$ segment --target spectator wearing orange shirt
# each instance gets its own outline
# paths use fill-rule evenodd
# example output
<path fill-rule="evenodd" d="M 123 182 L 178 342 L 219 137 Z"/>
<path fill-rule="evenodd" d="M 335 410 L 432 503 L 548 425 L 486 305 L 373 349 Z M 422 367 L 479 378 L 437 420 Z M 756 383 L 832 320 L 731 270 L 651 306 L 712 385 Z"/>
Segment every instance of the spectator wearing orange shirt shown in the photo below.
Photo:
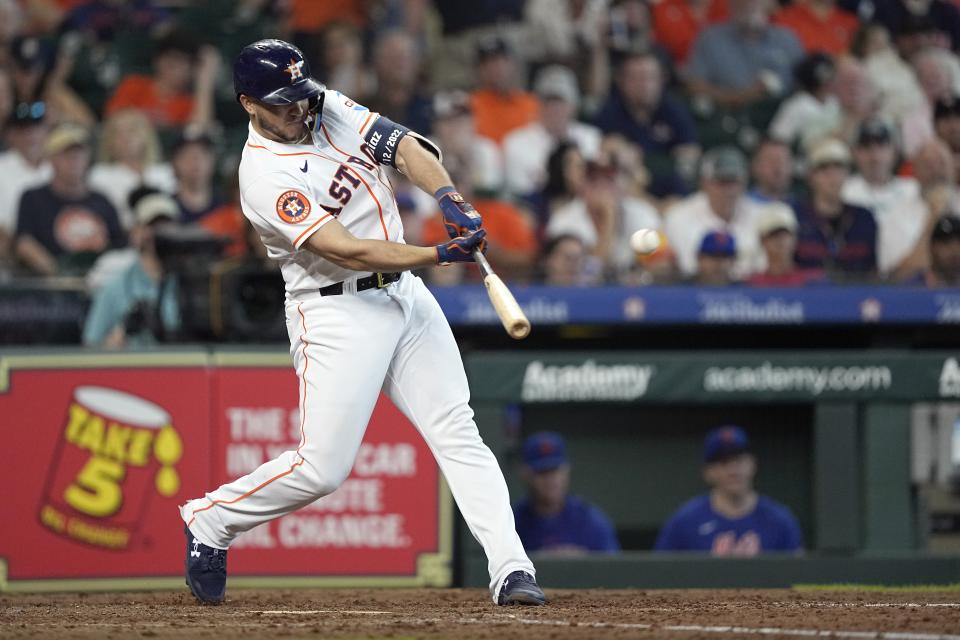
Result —
<path fill-rule="evenodd" d="M 487 230 L 489 247 L 486 255 L 500 276 L 509 280 L 523 280 L 529 277 L 538 252 L 538 244 L 530 216 L 508 201 L 491 198 L 476 198 L 469 181 L 452 176 L 464 198 L 472 203 L 483 219 L 483 228 Z M 421 243 L 439 243 L 447 240 L 448 236 L 440 216 L 436 214 L 423 224 Z M 432 283 L 456 284 L 462 275 L 453 273 L 451 267 L 463 269 L 459 264 L 435 268 L 430 278 Z"/>
<path fill-rule="evenodd" d="M 685 63 L 698 33 L 707 25 L 721 22 L 728 17 L 727 0 L 662 0 L 653 5 L 652 14 L 655 39 L 667 50 L 678 65 Z"/>
<path fill-rule="evenodd" d="M 774 23 L 792 30 L 800 41 L 806 52 L 824 52 L 835 56 L 843 54 L 849 50 L 853 37 L 859 26 L 857 18 L 853 15 L 836 7 L 835 0 L 797 0 L 792 4 L 785 7 L 775 14 L 773 19 Z"/>
<path fill-rule="evenodd" d="M 320 31 L 325 27 L 336 21 L 347 21 L 358 27 L 362 27 L 366 24 L 365 4 L 364 0 L 290 0 L 288 4 L 287 17 L 287 26 L 293 33 L 315 33 Z"/>
<path fill-rule="evenodd" d="M 157 42 L 152 61 L 154 72 L 152 76 L 133 74 L 126 77 L 120 84 L 108 102 L 105 109 L 107 116 L 123 108 L 133 108 L 143 111 L 156 126 L 163 128 L 181 128 L 191 123 L 205 129 L 213 120 L 214 85 L 220 62 L 219 53 L 212 47 L 200 47 L 194 39 L 184 34 L 173 33 Z"/>
<path fill-rule="evenodd" d="M 509 132 L 533 122 L 539 115 L 539 103 L 533 94 L 517 88 L 517 65 L 513 54 L 506 42 L 497 35 L 479 42 L 476 51 L 477 64 L 476 69 L 479 80 L 479 86 L 473 93 L 471 98 L 477 133 L 493 140 L 499 144 Z"/>
<path fill-rule="evenodd" d="M 199 219 L 198 225 L 212 233 L 230 238 L 232 242 L 224 250 L 224 256 L 229 257 L 239 257 L 248 254 L 251 248 L 251 241 L 256 241 L 256 246 L 261 244 L 258 239 L 252 238 L 249 232 L 249 223 L 244 216 L 240 207 L 239 179 L 237 171 L 233 171 L 223 181 L 223 192 L 228 196 L 224 202 Z"/>

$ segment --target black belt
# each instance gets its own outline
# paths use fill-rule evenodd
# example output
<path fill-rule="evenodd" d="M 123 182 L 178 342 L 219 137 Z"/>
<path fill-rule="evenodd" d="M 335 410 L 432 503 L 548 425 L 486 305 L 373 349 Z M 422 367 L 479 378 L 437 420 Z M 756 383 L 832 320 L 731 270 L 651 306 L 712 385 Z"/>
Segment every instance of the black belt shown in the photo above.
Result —
<path fill-rule="evenodd" d="M 374 288 L 383 288 L 392 283 L 396 282 L 401 278 L 402 272 L 395 272 L 393 273 L 374 273 L 367 277 L 361 278 L 356 280 L 356 291 L 359 292 Z M 343 282 L 339 282 L 334 284 L 319 288 L 319 293 L 323 296 L 341 295 L 343 292 Z"/>

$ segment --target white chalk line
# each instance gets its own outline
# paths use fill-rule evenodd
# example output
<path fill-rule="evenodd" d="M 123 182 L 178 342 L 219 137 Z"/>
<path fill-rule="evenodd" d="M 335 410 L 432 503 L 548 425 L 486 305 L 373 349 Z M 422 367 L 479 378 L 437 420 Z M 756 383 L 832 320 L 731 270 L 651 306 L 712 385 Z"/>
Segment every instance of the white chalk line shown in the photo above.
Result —
<path fill-rule="evenodd" d="M 507 618 L 520 624 L 576 627 L 585 626 L 595 628 L 639 629 L 682 632 L 725 633 L 744 635 L 771 635 L 832 638 L 856 638 L 882 640 L 960 640 L 960 635 L 906 632 L 856 631 L 809 629 L 797 629 L 765 627 L 683 625 L 656 625 L 633 623 L 588 622 L 522 618 L 511 614 L 495 614 L 497 618 Z M 461 621 L 471 623 L 489 623 L 489 620 L 468 618 Z"/>
<path fill-rule="evenodd" d="M 868 603 L 844 602 L 795 601 L 781 601 L 768 603 L 773 607 L 778 608 L 823 609 L 849 609 L 872 608 L 960 608 L 960 603 L 914 603 L 910 602 L 898 603 Z M 644 613 L 649 612 L 665 613 L 687 611 L 684 607 L 676 606 L 644 607 L 632 607 L 632 611 Z M 738 603 L 717 603 L 717 607 L 729 609 L 738 609 L 743 606 Z"/>
<path fill-rule="evenodd" d="M 602 629 L 619 629 L 747 635 L 808 637 L 875 640 L 960 640 L 960 635 L 912 632 L 896 632 L 812 629 L 796 628 L 689 625 L 658 625 L 642 623 L 622 623 L 594 621 L 575 621 L 541 618 L 527 618 L 512 614 L 492 614 L 488 617 L 478 618 L 401 618 L 395 622 L 419 624 L 452 623 L 477 625 L 504 624 L 516 623 L 526 625 L 565 627 L 582 627 Z M 401 615 L 394 612 L 354 610 L 252 610 L 247 612 L 274 615 L 311 615 L 328 613 L 362 615 Z M 911 603 L 901 604 L 889 603 L 890 606 L 910 606 Z"/>
<path fill-rule="evenodd" d="M 874 604 L 866 604 L 860 605 L 866 607 L 899 607 L 922 608 L 937 607 L 952 608 L 956 608 L 960 607 L 960 603 L 876 603 Z"/>
<path fill-rule="evenodd" d="M 327 614 L 373 615 L 398 615 L 394 612 L 390 611 L 360 610 L 250 610 L 246 613 L 273 615 L 304 615 Z"/>

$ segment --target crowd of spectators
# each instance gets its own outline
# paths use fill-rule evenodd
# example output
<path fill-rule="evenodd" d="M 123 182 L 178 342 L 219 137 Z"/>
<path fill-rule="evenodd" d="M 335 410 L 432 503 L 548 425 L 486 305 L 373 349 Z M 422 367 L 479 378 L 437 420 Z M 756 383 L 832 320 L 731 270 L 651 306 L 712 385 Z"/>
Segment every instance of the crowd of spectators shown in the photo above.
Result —
<path fill-rule="evenodd" d="M 163 224 L 201 227 L 231 237 L 230 256 L 262 255 L 237 206 L 235 170 L 247 126 L 232 90 L 230 62 L 244 44 L 262 37 L 282 37 L 299 44 L 326 85 L 438 141 L 457 186 L 484 215 L 494 265 L 510 280 L 567 286 L 672 284 L 786 286 L 881 282 L 926 287 L 960 286 L 960 3 L 946 0 L 497 0 L 470 3 L 441 0 L 0 0 L 0 268 L 5 277 L 86 276 L 92 293 L 123 276 L 149 281 L 156 269 L 142 259 L 153 218 L 136 210 L 144 189 L 169 198 L 175 211 L 162 214 Z M 409 242 L 429 244 L 444 236 L 433 200 L 397 174 L 392 178 Z M 660 230 L 662 246 L 651 255 L 635 256 L 628 239 L 640 227 Z M 424 274 L 437 286 L 477 280 L 476 270 L 448 267 Z"/>

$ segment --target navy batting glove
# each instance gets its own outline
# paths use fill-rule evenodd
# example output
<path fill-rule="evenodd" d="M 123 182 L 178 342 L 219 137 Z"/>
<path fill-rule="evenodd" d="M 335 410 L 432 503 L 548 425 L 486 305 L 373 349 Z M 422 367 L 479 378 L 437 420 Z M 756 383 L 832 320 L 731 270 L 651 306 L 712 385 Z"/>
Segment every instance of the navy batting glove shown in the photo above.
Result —
<path fill-rule="evenodd" d="M 481 228 L 482 220 L 480 215 L 471 204 L 465 201 L 460 193 L 451 186 L 439 188 L 435 194 L 439 204 L 446 229 L 451 238 L 465 236 Z"/>
<path fill-rule="evenodd" d="M 436 246 L 438 258 L 437 260 L 438 264 L 443 265 L 449 264 L 455 262 L 470 262 L 474 260 L 473 255 L 474 250 L 478 249 L 485 254 L 487 247 L 487 243 L 485 239 L 486 234 L 486 230 L 480 229 L 465 236 L 455 238 L 447 243 L 441 244 Z"/>

